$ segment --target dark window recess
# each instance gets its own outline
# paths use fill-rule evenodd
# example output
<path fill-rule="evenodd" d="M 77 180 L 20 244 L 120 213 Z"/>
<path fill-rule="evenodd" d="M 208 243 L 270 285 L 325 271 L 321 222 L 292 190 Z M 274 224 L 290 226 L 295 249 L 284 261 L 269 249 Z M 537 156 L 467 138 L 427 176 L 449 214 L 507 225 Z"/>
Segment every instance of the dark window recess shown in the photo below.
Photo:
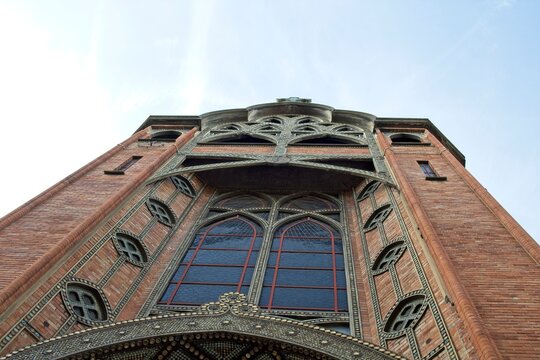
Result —
<path fill-rule="evenodd" d="M 177 131 L 161 131 L 156 133 L 151 136 L 151 139 L 155 141 L 167 141 L 171 142 L 176 140 L 181 134 L 181 132 Z"/>
<path fill-rule="evenodd" d="M 163 224 L 170 227 L 174 224 L 174 216 L 167 206 L 159 201 L 154 199 L 148 199 L 147 206 L 152 215 L 157 218 L 158 221 Z"/>
<path fill-rule="evenodd" d="M 236 135 L 233 136 L 216 140 L 207 142 L 206 144 L 229 145 L 269 145 L 273 145 L 275 144 L 271 141 L 253 136 L 247 135 Z"/>
<path fill-rule="evenodd" d="M 362 145 L 352 140 L 348 140 L 331 136 L 323 136 L 321 137 L 317 137 L 299 141 L 288 145 Z"/>
<path fill-rule="evenodd" d="M 147 262 L 147 258 L 146 253 L 144 249 L 138 240 L 126 234 L 116 233 L 117 247 L 119 253 L 124 255 L 127 259 L 129 261 L 138 265 Z"/>
<path fill-rule="evenodd" d="M 411 327 L 422 314 L 422 311 L 424 307 L 424 295 L 416 295 L 402 300 L 398 306 L 393 310 L 383 330 L 388 333 L 397 332 Z"/>
<path fill-rule="evenodd" d="M 114 169 L 112 170 L 105 170 L 104 173 L 110 175 L 121 175 L 125 174 L 125 171 L 133 165 L 139 160 L 143 157 L 141 156 L 132 156 L 132 157 Z"/>
<path fill-rule="evenodd" d="M 284 208 L 304 210 L 306 211 L 317 210 L 337 210 L 337 207 L 335 203 L 329 200 L 315 196 L 309 195 L 296 198 L 291 200 L 282 205 Z"/>
<path fill-rule="evenodd" d="M 364 229 L 366 232 L 374 229 L 378 226 L 383 223 L 390 213 L 392 209 L 389 205 L 385 205 L 376 210 L 373 214 L 369 217 L 364 226 Z"/>
<path fill-rule="evenodd" d="M 308 161 L 325 164 L 342 167 L 347 167 L 355 169 L 374 172 L 375 171 L 375 167 L 372 160 L 350 160 L 332 159 L 327 160 L 316 160 L 318 161 L 308 160 Z"/>
<path fill-rule="evenodd" d="M 369 198 L 370 195 L 375 193 L 375 191 L 379 188 L 380 184 L 380 182 L 376 181 L 372 181 L 363 189 L 359 196 L 358 200 L 361 201 L 365 199 Z"/>
<path fill-rule="evenodd" d="M 220 207 L 236 209 L 257 208 L 270 206 L 266 200 L 256 196 L 248 194 L 243 194 L 241 195 L 237 195 L 223 199 L 217 202 L 214 206 Z"/>
<path fill-rule="evenodd" d="M 178 176 L 172 176 L 171 179 L 177 189 L 184 194 L 192 197 L 196 195 L 194 188 L 188 180 L 182 177 Z"/>
<path fill-rule="evenodd" d="M 83 321 L 98 322 L 107 320 L 107 315 L 104 302 L 99 294 L 96 290 L 81 284 L 67 284 L 67 301 L 73 312 L 79 319 Z"/>
<path fill-rule="evenodd" d="M 443 181 L 447 180 L 447 178 L 445 177 L 440 176 L 435 172 L 431 166 L 428 161 L 418 161 L 418 163 L 422 171 L 426 177 L 426 180 Z"/>
<path fill-rule="evenodd" d="M 392 140 L 392 144 L 420 144 L 421 140 L 419 136 L 414 135 L 410 134 L 396 134 L 390 136 L 391 140 Z"/>
<path fill-rule="evenodd" d="M 263 235 L 261 227 L 248 219 L 238 216 L 222 220 L 201 228 L 197 233 L 190 247 L 178 267 L 160 300 L 158 304 L 171 305 L 197 305 L 216 300 L 222 293 L 234 291 L 247 294 L 258 255 Z"/>
<path fill-rule="evenodd" d="M 268 310 L 277 309 L 347 312 L 347 294 L 341 236 L 338 232 L 326 224 L 308 217 L 291 223 L 286 224 L 277 229 L 273 239 L 267 267 L 264 278 L 260 306 Z"/>
<path fill-rule="evenodd" d="M 389 266 L 397 261 L 403 252 L 405 246 L 403 241 L 397 241 L 387 246 L 383 251 L 377 258 L 374 263 L 372 268 L 374 272 L 380 273 L 387 270 Z"/>
<path fill-rule="evenodd" d="M 246 159 L 236 158 L 222 158 L 214 157 L 216 158 L 198 157 L 187 157 L 182 164 L 183 167 L 199 166 L 204 165 L 209 165 L 225 163 L 230 162 L 243 161 Z"/>

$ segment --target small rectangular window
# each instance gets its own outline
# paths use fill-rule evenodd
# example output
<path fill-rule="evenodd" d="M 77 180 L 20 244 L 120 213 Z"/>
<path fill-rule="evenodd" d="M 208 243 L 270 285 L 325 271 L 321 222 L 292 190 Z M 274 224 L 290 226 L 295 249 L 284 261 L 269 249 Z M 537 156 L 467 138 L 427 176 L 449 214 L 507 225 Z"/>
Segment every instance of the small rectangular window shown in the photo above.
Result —
<path fill-rule="evenodd" d="M 418 163 L 422 171 L 426 177 L 426 180 L 431 180 L 444 181 L 448 179 L 446 178 L 438 175 L 431 166 L 428 161 L 418 161 Z"/>
<path fill-rule="evenodd" d="M 104 173 L 110 175 L 123 175 L 128 168 L 129 168 L 142 158 L 142 156 L 133 156 L 127 160 L 123 163 L 116 167 L 115 169 L 111 170 L 105 170 Z"/>

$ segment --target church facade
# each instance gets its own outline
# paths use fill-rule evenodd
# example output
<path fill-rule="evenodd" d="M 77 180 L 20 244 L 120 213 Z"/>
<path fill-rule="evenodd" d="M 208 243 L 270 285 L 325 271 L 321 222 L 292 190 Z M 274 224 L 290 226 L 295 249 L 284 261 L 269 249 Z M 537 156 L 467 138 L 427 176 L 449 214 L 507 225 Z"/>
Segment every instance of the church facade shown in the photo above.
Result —
<path fill-rule="evenodd" d="M 380 118 L 366 113 L 338 109 L 293 97 L 271 103 L 192 116 L 152 116 L 128 139 L 0 220 L 0 348 L 1 359 L 425 359 L 532 359 L 540 356 L 540 248 L 465 168 L 465 156 L 427 119 Z"/>

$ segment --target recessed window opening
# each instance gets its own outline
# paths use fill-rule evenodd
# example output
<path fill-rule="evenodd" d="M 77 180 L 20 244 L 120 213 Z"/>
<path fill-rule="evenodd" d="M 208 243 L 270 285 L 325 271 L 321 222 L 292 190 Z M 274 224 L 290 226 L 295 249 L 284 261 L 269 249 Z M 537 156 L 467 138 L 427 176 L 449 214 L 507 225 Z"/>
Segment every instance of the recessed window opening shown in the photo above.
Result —
<path fill-rule="evenodd" d="M 142 158 L 142 156 L 133 156 L 112 170 L 105 170 L 104 173 L 110 175 L 123 175 L 127 169 L 134 165 L 134 164 Z"/>
<path fill-rule="evenodd" d="M 366 232 L 374 229 L 378 226 L 381 225 L 388 216 L 390 213 L 392 209 L 390 205 L 384 205 L 376 210 L 370 217 L 366 222 L 365 226 L 364 224 L 364 229 Z"/>
<path fill-rule="evenodd" d="M 359 201 L 369 198 L 371 194 L 374 194 L 375 192 L 379 187 L 381 183 L 377 181 L 371 181 L 362 191 L 359 196 Z"/>
<path fill-rule="evenodd" d="M 123 254 L 128 260 L 137 264 L 146 262 L 147 260 L 146 252 L 138 240 L 126 234 L 117 233 L 116 237 L 118 248 L 119 253 Z"/>
<path fill-rule="evenodd" d="M 424 295 L 416 295 L 403 300 L 400 303 L 392 312 L 384 328 L 384 332 L 397 332 L 411 327 L 422 314 L 422 312 L 424 301 Z"/>
<path fill-rule="evenodd" d="M 403 241 L 396 241 L 385 248 L 385 250 L 378 256 L 373 265 L 372 269 L 376 272 L 382 272 L 387 270 L 389 266 L 397 261 L 402 253 L 405 245 Z"/>
<path fill-rule="evenodd" d="M 421 143 L 421 141 L 420 137 L 415 135 L 409 134 L 397 134 L 389 136 L 391 137 L 392 142 L 401 143 Z"/>
<path fill-rule="evenodd" d="M 68 284 L 66 289 L 67 293 L 67 298 L 68 304 L 76 316 L 83 321 L 98 322 L 107 320 L 107 313 L 105 309 L 105 305 L 99 294 L 96 290 L 81 284 Z"/>
<path fill-rule="evenodd" d="M 148 208 L 152 215 L 157 218 L 158 222 L 170 227 L 174 224 L 174 216 L 167 206 L 159 201 L 154 199 L 149 199 L 147 203 Z"/>
<path fill-rule="evenodd" d="M 438 176 L 431 166 L 428 161 L 418 161 L 418 163 L 421 169 L 426 177 L 436 177 Z"/>
<path fill-rule="evenodd" d="M 188 180 L 182 177 L 178 176 L 175 176 L 171 177 L 171 180 L 177 189 L 184 194 L 192 197 L 196 195 L 196 193 L 193 187 Z"/>
<path fill-rule="evenodd" d="M 299 141 L 289 145 L 361 145 L 353 140 L 344 139 L 331 136 L 320 136 L 322 137 L 317 137 Z"/>
<path fill-rule="evenodd" d="M 177 139 L 181 134 L 182 133 L 178 131 L 174 131 L 170 130 L 172 131 L 162 131 L 154 133 L 151 137 L 152 140 L 163 141 L 173 141 Z"/>

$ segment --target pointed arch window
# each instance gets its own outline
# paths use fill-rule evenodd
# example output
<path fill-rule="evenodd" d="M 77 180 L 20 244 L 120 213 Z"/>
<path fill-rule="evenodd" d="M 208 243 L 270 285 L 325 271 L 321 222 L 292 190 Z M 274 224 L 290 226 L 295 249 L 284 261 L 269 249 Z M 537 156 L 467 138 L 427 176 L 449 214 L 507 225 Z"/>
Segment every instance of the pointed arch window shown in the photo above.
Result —
<path fill-rule="evenodd" d="M 322 317 L 337 313 L 344 315 L 348 312 L 344 254 L 341 234 L 333 225 L 340 221 L 340 204 L 330 195 L 309 194 L 293 197 L 281 194 L 241 193 L 218 198 L 211 206 L 207 216 L 209 224 L 198 229 L 174 271 L 170 273 L 157 302 L 159 309 L 171 308 L 182 310 L 215 300 L 225 292 L 237 291 L 250 296 L 268 311 L 276 311 L 281 314 L 288 313 L 320 312 Z M 291 218 L 284 218 L 285 214 Z"/>
<path fill-rule="evenodd" d="M 273 239 L 266 272 L 264 278 L 260 306 L 269 310 L 278 309 L 347 312 L 347 300 L 342 241 L 339 233 L 328 225 L 319 221 L 307 217 L 300 220 L 284 225 L 277 229 Z"/>
<path fill-rule="evenodd" d="M 369 217 L 364 226 L 364 229 L 366 232 L 374 229 L 378 226 L 384 222 L 392 210 L 391 206 L 388 204 L 379 208 Z"/>
<path fill-rule="evenodd" d="M 247 294 L 254 268 L 258 255 L 262 239 L 262 230 L 258 224 L 244 217 L 237 216 L 225 219 L 201 228 L 196 235 L 189 249 L 179 265 L 159 303 L 169 305 L 197 305 L 207 302 L 214 301 L 223 293 L 233 291 Z"/>

